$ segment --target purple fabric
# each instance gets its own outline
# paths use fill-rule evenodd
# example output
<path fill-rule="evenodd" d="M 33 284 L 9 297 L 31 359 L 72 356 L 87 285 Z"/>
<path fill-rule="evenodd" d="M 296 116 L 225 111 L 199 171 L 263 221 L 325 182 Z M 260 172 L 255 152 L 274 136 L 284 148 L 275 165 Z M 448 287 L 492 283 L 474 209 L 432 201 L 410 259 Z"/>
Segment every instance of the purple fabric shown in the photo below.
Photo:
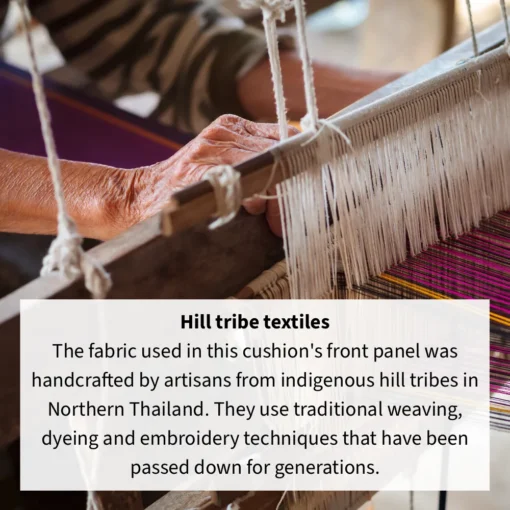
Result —
<path fill-rule="evenodd" d="M 191 140 L 190 136 L 124 112 L 113 106 L 48 82 L 49 102 L 59 157 L 65 159 L 98 163 L 124 168 L 133 168 L 150 164 L 166 159 L 176 152 L 177 148 Z M 30 80 L 27 74 L 0 62 L 0 147 L 8 150 L 44 156 L 45 152 Z"/>

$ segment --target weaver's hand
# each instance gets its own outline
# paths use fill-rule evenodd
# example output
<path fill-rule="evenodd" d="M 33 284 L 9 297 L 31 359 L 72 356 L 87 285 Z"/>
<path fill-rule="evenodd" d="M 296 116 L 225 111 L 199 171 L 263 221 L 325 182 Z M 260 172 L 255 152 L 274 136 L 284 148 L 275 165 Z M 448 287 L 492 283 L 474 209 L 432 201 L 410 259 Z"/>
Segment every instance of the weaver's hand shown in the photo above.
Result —
<path fill-rule="evenodd" d="M 251 122 L 233 115 L 226 115 L 219 118 L 171 158 L 155 165 L 137 170 L 131 175 L 126 176 L 132 183 L 133 194 L 126 196 L 128 203 L 120 217 L 125 217 L 124 225 L 119 225 L 120 228 L 125 228 L 155 214 L 168 203 L 172 193 L 201 180 L 206 172 L 216 165 L 226 164 L 235 165 L 271 147 L 279 140 L 278 127 L 273 124 L 263 124 Z M 266 213 L 272 232 L 281 236 L 281 227 L 280 216 L 276 199 L 267 201 L 255 199 L 245 202 L 244 207 L 252 214 Z M 290 134 L 298 133 L 295 128 L 290 128 Z"/>
<path fill-rule="evenodd" d="M 168 160 L 151 166 L 138 169 L 127 170 L 83 162 L 61 161 L 62 180 L 67 210 L 76 223 L 80 234 L 86 237 L 104 240 L 114 237 L 135 224 L 155 214 L 167 205 L 173 193 L 189 185 L 200 181 L 206 172 L 214 166 L 222 164 L 234 165 L 272 147 L 278 141 L 278 127 L 271 124 L 258 124 L 233 116 L 223 116 L 207 128 L 196 138 Z M 21 233 L 56 234 L 57 226 L 57 208 L 46 158 L 0 150 L 0 231 Z M 273 232 L 281 233 L 280 217 L 276 201 L 272 200 L 267 207 L 264 201 L 256 200 L 245 203 L 246 210 L 254 214 L 266 213 Z"/>

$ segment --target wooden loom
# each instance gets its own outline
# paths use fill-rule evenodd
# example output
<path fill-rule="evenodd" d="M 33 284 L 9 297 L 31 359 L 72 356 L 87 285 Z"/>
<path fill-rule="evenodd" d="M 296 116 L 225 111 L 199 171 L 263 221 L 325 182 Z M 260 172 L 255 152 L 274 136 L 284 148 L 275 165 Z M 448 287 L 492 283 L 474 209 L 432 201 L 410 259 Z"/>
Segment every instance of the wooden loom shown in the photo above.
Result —
<path fill-rule="evenodd" d="M 122 235 L 93 249 L 92 253 L 111 273 L 114 285 L 109 295 L 111 299 L 168 299 L 253 297 L 246 285 L 283 258 L 282 242 L 270 233 L 263 217 L 255 217 L 242 213 L 230 224 L 216 231 L 209 231 L 205 225 L 216 209 L 212 188 L 204 182 L 177 193 L 172 208 L 134 227 Z M 55 275 L 35 280 L 0 301 L 0 445 L 4 446 L 17 438 L 19 434 L 19 300 L 41 298 L 81 299 L 89 297 L 81 280 L 66 282 Z M 404 96 L 414 94 L 421 83 L 455 68 L 458 64 L 471 58 L 472 49 L 470 41 L 451 50 L 417 71 L 378 91 L 342 112 L 342 117 L 353 124 L 364 117 L 363 107 L 378 100 L 384 109 L 385 99 L 399 92 Z M 211 509 L 224 507 L 236 500 L 243 509 L 260 508 L 274 509 L 281 498 L 281 493 L 262 493 L 247 497 L 242 493 L 214 493 L 211 497 L 206 494 L 189 496 L 186 506 Z M 245 196 L 250 196 L 263 188 L 272 169 L 273 161 L 271 154 L 267 152 L 237 167 L 243 173 L 243 189 Z M 479 35 L 480 52 L 488 55 L 503 45 L 505 37 L 502 22 Z M 141 498 L 137 494 L 104 493 L 105 508 L 142 509 Z M 343 493 L 331 498 L 337 508 L 347 509 L 359 506 L 371 495 L 367 493 Z M 311 135 L 304 134 L 288 144 L 301 142 Z M 460 66 L 454 73 L 464 72 Z M 283 176 L 276 174 L 276 180 L 281 180 Z"/>

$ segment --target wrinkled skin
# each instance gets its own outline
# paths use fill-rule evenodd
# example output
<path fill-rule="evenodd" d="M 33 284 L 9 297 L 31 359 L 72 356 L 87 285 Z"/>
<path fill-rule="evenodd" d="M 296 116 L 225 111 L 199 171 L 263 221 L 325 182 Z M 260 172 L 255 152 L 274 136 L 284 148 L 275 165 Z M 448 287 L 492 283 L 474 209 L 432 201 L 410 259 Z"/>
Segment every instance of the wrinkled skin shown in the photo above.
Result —
<path fill-rule="evenodd" d="M 61 171 L 67 210 L 76 223 L 80 233 L 86 237 L 104 240 L 114 237 L 135 224 L 154 215 L 168 204 L 173 193 L 202 179 L 205 173 L 213 167 L 222 164 L 235 165 L 273 146 L 278 140 L 278 126 L 271 124 L 257 124 L 232 115 L 226 115 L 219 118 L 189 143 L 168 160 L 143 168 L 128 170 L 88 163 L 61 161 Z M 33 234 L 55 234 L 57 229 L 57 209 L 50 175 L 45 158 L 10 152 L 0 148 L 0 231 Z M 281 220 L 276 200 L 265 201 L 258 199 L 244 202 L 246 209 L 253 214 L 261 214 L 265 212 L 271 228 L 275 234 L 281 235 Z M 295 134 L 298 130 L 292 129 L 290 134 Z"/>
<path fill-rule="evenodd" d="M 217 165 L 226 164 L 233 166 L 271 148 L 279 139 L 278 126 L 271 124 L 264 124 L 252 122 L 233 115 L 225 115 L 220 117 L 171 158 L 146 169 L 138 169 L 134 186 L 133 204 L 128 207 L 135 216 L 130 222 L 135 223 L 153 215 L 167 204 L 172 193 L 201 180 L 208 170 Z M 252 199 L 244 202 L 244 206 L 249 213 L 254 214 L 265 213 L 271 229 L 276 235 L 281 235 L 281 220 L 277 200 Z M 298 132 L 296 128 L 289 127 L 291 136 Z M 274 194 L 274 189 L 268 192 Z"/>

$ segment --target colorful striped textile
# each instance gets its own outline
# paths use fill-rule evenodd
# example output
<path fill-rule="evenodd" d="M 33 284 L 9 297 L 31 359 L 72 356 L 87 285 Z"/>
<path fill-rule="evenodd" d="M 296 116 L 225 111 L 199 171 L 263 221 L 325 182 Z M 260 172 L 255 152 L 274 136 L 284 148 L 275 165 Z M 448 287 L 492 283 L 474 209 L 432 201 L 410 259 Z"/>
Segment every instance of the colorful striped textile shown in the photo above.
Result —
<path fill-rule="evenodd" d="M 337 298 L 350 299 L 489 299 L 491 303 L 491 353 L 490 358 L 491 380 L 491 422 L 493 428 L 510 430 L 510 211 L 498 213 L 467 235 L 439 243 L 418 256 L 409 258 L 404 262 L 362 286 L 347 290 L 344 275 L 338 275 Z M 242 289 L 235 297 L 239 299 L 289 299 L 290 291 L 285 262 L 279 263 Z M 323 296 L 327 299 L 332 296 Z"/>
<path fill-rule="evenodd" d="M 490 299 L 491 313 L 491 419 L 493 428 L 510 430 L 510 211 L 500 213 L 488 220 L 470 233 L 455 239 L 442 242 L 373 279 L 367 284 L 354 290 L 362 296 L 376 298 L 419 299 L 431 298 L 436 299 Z"/>

